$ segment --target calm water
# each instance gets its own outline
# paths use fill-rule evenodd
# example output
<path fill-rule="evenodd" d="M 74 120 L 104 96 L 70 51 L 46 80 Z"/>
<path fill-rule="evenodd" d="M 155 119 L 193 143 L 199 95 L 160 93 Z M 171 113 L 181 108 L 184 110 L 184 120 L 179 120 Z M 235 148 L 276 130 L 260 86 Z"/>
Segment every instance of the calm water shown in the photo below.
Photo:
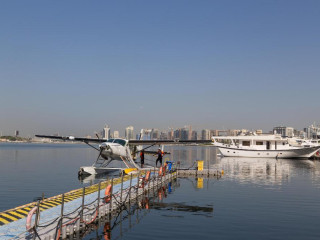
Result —
<path fill-rule="evenodd" d="M 133 206 L 130 212 L 124 210 L 118 218 L 106 224 L 105 228 L 112 228 L 111 233 L 105 234 L 104 227 L 99 228 L 87 234 L 84 239 L 152 239 L 209 239 L 213 238 L 226 239 L 320 239 L 320 161 L 298 160 L 251 159 L 217 158 L 215 147 L 176 146 L 165 148 L 173 154 L 168 157 L 181 162 L 181 166 L 186 168 L 192 166 L 197 159 L 205 161 L 205 165 L 218 170 L 224 169 L 225 175 L 220 179 L 203 180 L 192 178 L 179 179 L 172 186 L 172 191 L 162 195 L 162 199 L 156 198 L 150 199 L 149 209 L 137 206 Z M 83 145 L 66 144 L 60 145 L 28 144 L 0 144 L 0 211 L 30 202 L 35 197 L 41 196 L 42 192 L 48 197 L 99 181 L 99 179 L 90 179 L 79 181 L 76 174 L 81 165 L 90 165 L 97 156 L 96 151 Z M 146 162 L 154 165 L 155 160 L 153 156 L 148 156 Z"/>

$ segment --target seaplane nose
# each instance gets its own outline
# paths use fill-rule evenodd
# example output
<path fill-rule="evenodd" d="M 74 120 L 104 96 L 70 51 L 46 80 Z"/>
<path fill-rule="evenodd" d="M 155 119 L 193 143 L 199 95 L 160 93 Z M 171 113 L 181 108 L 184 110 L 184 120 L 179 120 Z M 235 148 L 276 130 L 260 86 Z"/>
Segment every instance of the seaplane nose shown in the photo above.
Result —
<path fill-rule="evenodd" d="M 101 149 L 105 149 L 108 145 L 105 143 L 103 143 L 99 145 L 100 150 Z"/>
<path fill-rule="evenodd" d="M 112 151 L 111 146 L 110 145 L 106 143 L 103 143 L 99 145 L 100 150 L 103 150 L 105 154 L 106 153 L 111 153 Z"/>

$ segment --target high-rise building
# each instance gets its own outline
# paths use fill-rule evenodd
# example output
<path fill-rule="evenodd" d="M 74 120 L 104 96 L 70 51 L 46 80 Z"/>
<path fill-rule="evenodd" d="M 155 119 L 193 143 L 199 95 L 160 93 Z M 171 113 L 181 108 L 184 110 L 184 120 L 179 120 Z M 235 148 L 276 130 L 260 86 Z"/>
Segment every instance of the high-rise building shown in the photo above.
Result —
<path fill-rule="evenodd" d="M 137 139 L 146 140 L 151 140 L 151 134 L 152 130 L 150 129 L 141 129 L 140 134 L 137 134 Z"/>
<path fill-rule="evenodd" d="M 210 130 L 206 129 L 203 129 L 201 132 L 201 139 L 204 140 L 209 140 L 211 136 L 210 135 Z"/>
<path fill-rule="evenodd" d="M 174 139 L 181 139 L 181 135 L 182 129 L 178 128 L 180 129 L 176 129 L 174 132 Z"/>
<path fill-rule="evenodd" d="M 197 131 L 192 131 L 191 138 L 190 140 L 197 140 Z"/>
<path fill-rule="evenodd" d="M 187 136 L 186 140 L 191 140 L 192 136 L 192 126 L 190 125 L 186 125 L 184 128 L 188 135 Z"/>
<path fill-rule="evenodd" d="M 104 139 L 110 139 L 110 129 L 108 125 L 105 125 L 104 129 L 103 130 L 103 134 L 102 135 Z"/>
<path fill-rule="evenodd" d="M 284 137 L 292 137 L 294 136 L 293 132 L 294 134 L 294 129 L 291 127 L 280 126 L 278 127 L 274 127 L 273 132 L 277 134 L 279 134 Z"/>
<path fill-rule="evenodd" d="M 187 128 L 183 128 L 182 130 L 181 128 L 181 140 L 188 140 L 189 138 L 189 132 Z"/>
<path fill-rule="evenodd" d="M 159 130 L 157 129 L 152 129 L 151 132 L 151 139 L 154 140 L 158 140 L 159 138 Z"/>
<path fill-rule="evenodd" d="M 134 135 L 133 130 L 134 132 L 134 127 L 132 126 L 128 126 L 125 130 L 125 138 L 128 140 L 134 139 Z"/>
<path fill-rule="evenodd" d="M 163 131 L 165 132 L 161 132 L 160 135 L 160 140 L 168 140 L 168 136 L 167 132 Z"/>
<path fill-rule="evenodd" d="M 174 138 L 174 132 L 173 128 L 170 128 L 170 129 L 167 135 L 167 139 L 169 140 L 173 140 Z"/>
<path fill-rule="evenodd" d="M 15 137 L 18 137 L 19 135 L 19 130 L 16 130 L 15 133 Z"/>
<path fill-rule="evenodd" d="M 306 128 L 304 128 L 304 131 L 307 138 L 316 139 L 320 139 L 320 126 L 315 126 L 317 125 L 313 124 L 312 125 Z"/>
<path fill-rule="evenodd" d="M 120 131 L 114 131 L 113 134 L 114 139 L 115 138 L 119 138 L 120 137 L 119 132 Z"/>

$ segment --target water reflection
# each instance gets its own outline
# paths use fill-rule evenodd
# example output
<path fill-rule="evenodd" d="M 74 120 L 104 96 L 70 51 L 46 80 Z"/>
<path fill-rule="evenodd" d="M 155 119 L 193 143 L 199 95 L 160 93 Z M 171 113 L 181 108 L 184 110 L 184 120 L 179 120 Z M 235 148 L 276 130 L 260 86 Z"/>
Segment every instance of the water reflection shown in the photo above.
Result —
<path fill-rule="evenodd" d="M 176 189 L 180 187 L 179 180 L 174 180 L 156 190 L 152 191 L 143 196 L 139 197 L 138 201 L 131 205 L 126 205 L 113 216 L 107 216 L 101 220 L 98 224 L 90 226 L 87 231 L 82 234 L 79 238 L 92 239 L 103 239 L 107 240 L 114 239 L 120 239 L 124 237 L 128 237 L 128 233 L 136 226 L 141 223 L 144 218 L 153 211 L 172 212 L 182 212 L 194 214 L 203 214 L 207 217 L 212 216 L 213 210 L 213 206 L 203 206 L 205 207 L 176 202 L 172 202 L 172 203 L 165 201 L 169 195 L 173 193 Z M 164 217 L 184 217 L 170 214 L 170 215 Z"/>
<path fill-rule="evenodd" d="M 164 157 L 176 162 L 180 161 L 182 169 L 183 168 L 187 168 L 192 167 L 196 160 L 204 160 L 206 166 L 216 162 L 217 158 L 217 149 L 216 147 L 208 146 L 169 146 L 165 149 L 171 153 L 170 155 L 167 155 Z"/>
<path fill-rule="evenodd" d="M 283 181 L 288 181 L 290 174 L 290 166 L 288 162 L 284 162 L 280 160 L 264 158 L 254 159 L 256 158 L 239 158 L 223 157 L 217 165 L 224 169 L 225 173 L 228 178 L 232 178 L 236 179 L 241 182 L 251 182 L 259 184 L 267 184 L 265 185 L 274 184 L 282 184 Z"/>
<path fill-rule="evenodd" d="M 119 169 L 114 171 L 106 173 L 103 173 L 95 175 L 78 175 L 78 179 L 80 183 L 88 185 L 93 185 L 98 183 L 102 181 L 105 181 L 113 177 L 119 177 L 120 175 Z"/>
<path fill-rule="evenodd" d="M 241 183 L 249 182 L 261 185 L 280 185 L 286 182 L 290 181 L 291 177 L 299 171 L 307 170 L 312 172 L 311 176 L 315 178 L 315 182 L 319 182 L 320 165 L 318 161 L 315 162 L 310 160 L 275 159 L 267 158 L 243 158 L 223 157 L 210 167 L 223 169 L 225 173 L 225 177 L 235 179 Z"/>

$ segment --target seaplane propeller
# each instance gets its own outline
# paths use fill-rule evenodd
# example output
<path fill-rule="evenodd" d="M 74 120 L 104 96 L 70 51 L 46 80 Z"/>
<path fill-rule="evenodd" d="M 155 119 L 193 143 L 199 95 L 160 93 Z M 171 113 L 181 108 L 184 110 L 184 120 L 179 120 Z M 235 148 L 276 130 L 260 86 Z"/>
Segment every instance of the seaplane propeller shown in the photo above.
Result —
<path fill-rule="evenodd" d="M 98 154 L 97 161 L 99 159 L 104 149 L 103 147 L 100 147 L 99 156 Z"/>

